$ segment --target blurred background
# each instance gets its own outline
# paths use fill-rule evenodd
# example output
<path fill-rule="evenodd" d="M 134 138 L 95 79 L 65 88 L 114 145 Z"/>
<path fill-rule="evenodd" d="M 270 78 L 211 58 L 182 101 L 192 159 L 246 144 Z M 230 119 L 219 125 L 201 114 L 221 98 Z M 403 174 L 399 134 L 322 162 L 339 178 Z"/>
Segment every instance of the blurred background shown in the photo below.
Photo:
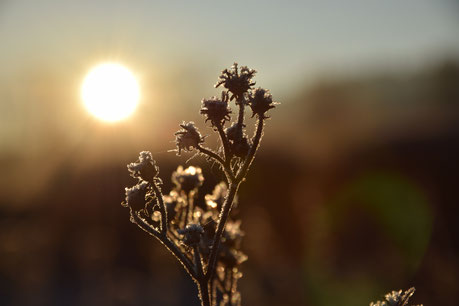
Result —
<path fill-rule="evenodd" d="M 449 306 L 459 305 L 459 227 L 457 223 L 459 160 L 459 3 L 453 0 L 353 1 L 51 1 L 0 0 L 0 305 L 199 305 L 194 285 L 167 251 L 129 222 L 128 211 L 121 207 L 125 186 L 134 185 L 125 166 L 136 159 L 140 150 L 150 150 L 160 166 L 166 192 L 171 189 L 170 174 L 190 157 L 167 152 L 174 148 L 174 134 L 182 120 L 193 120 L 205 135 L 213 134 L 199 114 L 201 98 L 219 94 L 213 87 L 221 70 L 236 62 L 257 70 L 257 85 L 270 89 L 274 99 L 282 104 L 271 112 L 261 149 L 247 180 L 240 190 L 240 215 L 245 233 L 244 248 L 250 259 L 241 266 L 244 274 L 240 284 L 244 305 L 367 305 L 392 289 L 418 288 L 412 303 Z M 142 98 L 136 112 L 124 121 L 113 123 L 98 121 L 84 109 L 80 96 L 81 81 L 91 67 L 106 60 L 121 62 L 139 77 Z M 222 175 L 200 157 L 188 163 L 201 166 L 208 180 L 200 192 L 209 192 Z"/>

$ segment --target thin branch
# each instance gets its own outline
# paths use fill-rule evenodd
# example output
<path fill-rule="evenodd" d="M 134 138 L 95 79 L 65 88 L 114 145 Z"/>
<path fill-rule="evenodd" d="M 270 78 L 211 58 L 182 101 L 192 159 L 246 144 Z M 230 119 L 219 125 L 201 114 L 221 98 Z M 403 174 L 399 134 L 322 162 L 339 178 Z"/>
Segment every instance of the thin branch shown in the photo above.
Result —
<path fill-rule="evenodd" d="M 230 167 L 228 167 L 224 160 L 216 153 L 208 149 L 201 146 L 196 147 L 201 153 L 206 155 L 214 160 L 219 163 L 225 173 L 228 182 L 230 182 L 234 181 L 235 177 L 233 172 Z"/>
<path fill-rule="evenodd" d="M 164 236 L 167 232 L 167 225 L 168 227 L 167 218 L 167 212 L 163 197 L 163 195 L 160 189 L 156 184 L 154 181 L 152 184 L 151 184 L 159 203 L 161 216 L 161 232 Z"/>
<path fill-rule="evenodd" d="M 203 154 L 207 155 L 208 157 L 213 159 L 220 164 L 222 165 L 220 166 L 224 166 L 225 162 L 218 154 L 214 152 L 209 149 L 203 147 L 199 145 L 197 147 L 198 151 L 199 151 Z"/>
<path fill-rule="evenodd" d="M 217 300 L 217 285 L 219 284 L 216 284 L 217 280 L 215 279 L 211 279 L 209 282 L 209 290 L 211 297 L 211 305 L 218 305 Z"/>
<path fill-rule="evenodd" d="M 193 247 L 194 256 L 195 264 L 198 276 L 201 280 L 204 276 L 202 261 L 201 256 L 199 252 L 199 248 L 197 245 Z"/>
<path fill-rule="evenodd" d="M 192 279 L 196 281 L 198 277 L 194 269 L 193 265 L 188 258 L 186 258 L 183 254 L 171 240 L 166 236 L 162 234 L 156 230 L 144 219 L 138 216 L 137 213 L 131 210 L 130 215 L 135 224 L 139 226 L 143 230 L 154 237 L 164 245 L 177 259 L 182 265 L 185 269 L 188 274 L 192 277 Z"/>
<path fill-rule="evenodd" d="M 194 196 L 192 193 L 193 191 L 190 192 L 185 194 L 186 204 L 187 202 L 186 210 L 185 214 L 184 221 L 185 226 L 191 222 L 189 222 L 190 216 L 190 212 L 191 214 L 191 219 L 193 219 L 193 210 L 194 202 L 193 204 Z"/>
<path fill-rule="evenodd" d="M 233 305 L 232 301 L 233 287 L 235 287 L 234 284 L 234 274 L 232 270 L 230 272 L 230 281 L 229 279 L 230 287 L 228 293 L 228 295 L 229 305 Z"/>
<path fill-rule="evenodd" d="M 238 102 L 239 108 L 238 119 L 237 123 L 238 127 L 238 131 L 242 136 L 242 131 L 244 119 L 244 118 L 245 100 L 243 96 L 236 102 Z"/>
<path fill-rule="evenodd" d="M 226 198 L 221 211 L 216 231 L 214 237 L 210 255 L 209 254 L 209 259 L 207 271 L 205 277 L 208 280 L 212 279 L 215 269 L 218 252 L 219 247 L 225 225 L 229 215 L 229 213 L 232 207 L 233 201 L 238 189 L 240 182 L 235 183 L 231 183 L 229 187 L 229 192 L 227 198 Z"/>
<path fill-rule="evenodd" d="M 239 170 L 236 177 L 236 181 L 240 181 L 245 177 L 250 166 L 258 149 L 260 141 L 263 135 L 264 118 L 263 117 L 259 117 L 258 119 L 257 126 L 255 134 L 252 139 L 252 143 L 251 147 L 242 167 Z"/>
<path fill-rule="evenodd" d="M 204 280 L 203 282 L 198 283 L 199 296 L 200 296 L 202 304 L 202 306 L 211 306 L 211 298 L 209 292 L 209 286 L 208 282 Z"/>
<path fill-rule="evenodd" d="M 231 154 L 229 145 L 229 141 L 223 129 L 223 127 L 221 123 L 220 122 L 216 122 L 215 125 L 219 134 L 221 141 L 223 145 L 224 151 L 224 164 L 227 165 L 230 163 L 231 159 Z"/>
<path fill-rule="evenodd" d="M 209 294 L 209 285 L 207 280 L 205 279 L 201 256 L 199 252 L 199 248 L 196 244 L 193 248 L 194 258 L 196 268 L 196 272 L 198 276 L 198 283 L 197 281 L 199 292 L 200 297 L 203 306 L 210 306 L 211 304 L 211 298 Z"/>

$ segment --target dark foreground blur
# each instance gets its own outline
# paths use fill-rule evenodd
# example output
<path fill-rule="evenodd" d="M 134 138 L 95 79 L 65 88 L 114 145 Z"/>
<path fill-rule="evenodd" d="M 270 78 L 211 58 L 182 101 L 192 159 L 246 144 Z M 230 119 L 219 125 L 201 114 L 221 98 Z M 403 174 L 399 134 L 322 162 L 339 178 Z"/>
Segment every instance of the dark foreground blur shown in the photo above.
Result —
<path fill-rule="evenodd" d="M 244 276 L 240 283 L 244 305 L 367 305 L 387 291 L 415 286 L 417 291 L 412 302 L 446 306 L 459 305 L 459 229 L 457 222 L 459 163 L 459 69 L 457 63 L 449 62 L 409 76 L 381 75 L 342 80 L 325 80 L 279 106 L 279 116 L 273 111 L 259 156 L 240 192 L 240 206 L 245 236 L 244 248 L 250 259 L 242 267 Z M 9 198 L 0 199 L 0 305 L 198 305 L 194 285 L 163 247 L 129 222 L 128 211 L 120 206 L 125 187 L 133 184 L 126 170 L 126 163 L 136 158 L 138 152 L 133 150 L 131 160 L 123 158 L 77 171 L 73 161 L 63 162 L 51 180 L 37 196 L 13 204 Z M 170 187 L 169 176 L 178 164 L 187 160 L 170 154 L 159 155 L 158 160 L 167 191 Z M 197 158 L 190 164 L 202 164 L 206 178 L 218 176 L 218 171 Z M 15 190 L 28 190 L 27 176 L 23 176 Z M 210 191 L 216 178 L 207 181 L 202 191 Z M 2 160 L 2 168 L 14 165 L 15 159 Z"/>

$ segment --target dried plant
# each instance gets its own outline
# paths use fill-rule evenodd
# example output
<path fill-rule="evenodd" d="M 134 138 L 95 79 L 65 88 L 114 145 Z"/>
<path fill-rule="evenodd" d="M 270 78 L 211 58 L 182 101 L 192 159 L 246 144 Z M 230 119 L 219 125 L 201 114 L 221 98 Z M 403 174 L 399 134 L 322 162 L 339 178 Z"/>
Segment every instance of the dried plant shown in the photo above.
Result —
<path fill-rule="evenodd" d="M 136 162 L 131 163 L 127 166 L 131 176 L 138 180 L 136 185 L 125 190 L 126 197 L 122 205 L 130 209 L 130 221 L 160 241 L 178 260 L 196 284 L 199 292 L 199 297 L 203 306 L 218 305 L 241 305 L 241 297 L 237 287 L 237 281 L 242 276 L 239 265 L 248 258 L 240 249 L 243 233 L 240 228 L 241 223 L 231 211 L 236 204 L 236 196 L 239 187 L 246 177 L 258 149 L 267 117 L 265 113 L 276 106 L 269 91 L 261 88 L 254 89 L 253 77 L 257 72 L 244 66 L 239 68 L 236 62 L 230 69 L 225 69 L 221 74 L 215 87 L 224 87 L 221 96 L 202 100 L 201 114 L 205 116 L 205 122 L 210 122 L 212 129 L 220 138 L 220 148 L 214 151 L 204 146 L 205 140 L 192 121 L 180 125 L 181 129 L 175 133 L 176 150 L 177 154 L 194 151 L 207 157 L 208 161 L 217 164 L 224 174 L 227 181 L 218 184 L 212 193 L 205 196 L 205 207 L 199 207 L 196 203 L 198 189 L 204 181 L 201 169 L 196 167 L 184 168 L 180 165 L 171 177 L 176 187 L 167 195 L 163 194 L 161 188 L 162 180 L 158 177 L 159 170 L 150 152 L 143 151 Z M 246 107 L 250 107 L 257 120 L 254 136 L 250 138 L 246 135 L 245 114 Z M 232 112 L 229 104 L 234 100 L 238 110 L 238 115 L 236 120 L 225 129 L 225 125 L 231 121 Z"/>
<path fill-rule="evenodd" d="M 400 290 L 398 291 L 393 291 L 389 293 L 386 294 L 383 301 L 372 302 L 371 301 L 370 306 L 408 306 L 409 299 L 411 298 L 415 291 L 414 287 L 411 288 L 405 291 Z"/>

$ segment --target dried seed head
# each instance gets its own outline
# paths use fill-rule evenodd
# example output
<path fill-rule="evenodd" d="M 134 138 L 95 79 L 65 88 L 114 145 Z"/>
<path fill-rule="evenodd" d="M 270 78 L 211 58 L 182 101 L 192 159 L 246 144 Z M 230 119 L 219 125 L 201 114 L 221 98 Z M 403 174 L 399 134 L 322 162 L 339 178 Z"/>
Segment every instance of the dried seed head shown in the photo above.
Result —
<path fill-rule="evenodd" d="M 248 259 L 247 255 L 245 255 L 242 251 L 225 247 L 226 246 L 222 246 L 220 251 L 218 260 L 222 263 L 227 267 L 231 268 L 235 267 L 239 265 Z"/>
<path fill-rule="evenodd" d="M 175 133 L 176 139 L 176 143 L 178 150 L 178 155 L 180 155 L 182 149 L 186 151 L 190 151 L 194 148 L 197 148 L 200 144 L 204 142 L 204 138 L 201 135 L 197 128 L 195 127 L 194 122 L 190 122 L 186 123 L 184 122 L 180 125 L 182 129 Z"/>
<path fill-rule="evenodd" d="M 231 146 L 231 149 L 235 156 L 242 158 L 245 158 L 247 155 L 251 147 L 248 141 L 247 137 L 243 137 L 233 142 Z"/>
<path fill-rule="evenodd" d="M 159 169 L 156 164 L 152 156 L 151 152 L 147 151 L 141 151 L 139 157 L 137 161 L 129 164 L 127 166 L 129 172 L 132 177 L 142 179 L 151 183 L 159 173 Z"/>
<path fill-rule="evenodd" d="M 139 211 L 145 208 L 146 202 L 146 197 L 148 190 L 148 184 L 146 181 L 142 181 L 130 188 L 125 187 L 125 202 L 122 204 L 129 207 L 135 211 Z"/>
<path fill-rule="evenodd" d="M 227 267 L 234 267 L 238 265 L 247 260 L 247 256 L 242 252 L 240 250 L 242 239 L 244 235 L 240 228 L 240 220 L 236 221 L 229 220 L 227 224 L 221 240 L 222 241 L 221 248 L 219 254 L 219 261 Z"/>
<path fill-rule="evenodd" d="M 405 291 L 401 290 L 397 291 L 393 291 L 385 295 L 385 300 L 383 301 L 377 301 L 375 304 L 374 302 L 370 303 L 370 306 L 407 306 L 410 298 L 414 293 L 416 288 L 412 287 Z"/>
<path fill-rule="evenodd" d="M 396 306 L 400 300 L 401 298 L 402 290 L 398 290 L 400 291 L 392 291 L 392 292 L 385 295 L 385 298 L 388 304 L 388 305 L 392 306 Z"/>
<path fill-rule="evenodd" d="M 191 166 L 185 169 L 181 166 L 179 166 L 176 171 L 172 175 L 172 180 L 177 187 L 178 190 L 182 190 L 186 193 L 189 193 L 190 191 L 195 190 L 201 186 L 202 186 L 204 179 L 201 168 Z"/>
<path fill-rule="evenodd" d="M 215 186 L 213 190 L 212 194 L 209 194 L 205 195 L 205 199 L 208 209 L 213 210 L 220 211 L 221 207 L 222 207 L 226 197 L 228 194 L 228 188 L 226 184 L 227 183 L 221 182 Z M 237 204 L 237 198 L 235 197 L 233 201 L 233 206 L 234 208 Z"/>
<path fill-rule="evenodd" d="M 258 88 L 253 91 L 249 97 L 249 104 L 253 112 L 252 117 L 256 114 L 257 115 L 261 118 L 267 118 L 265 115 L 266 112 L 271 109 L 274 108 L 277 103 L 272 101 L 272 96 L 269 92 L 268 90 L 262 88 Z"/>
<path fill-rule="evenodd" d="M 206 115 L 206 122 L 210 120 L 213 125 L 218 123 L 223 125 L 225 121 L 230 121 L 230 116 L 231 110 L 228 106 L 228 93 L 223 90 L 221 99 L 214 96 L 208 99 L 202 99 L 202 107 L 200 111 L 201 114 Z"/>
<path fill-rule="evenodd" d="M 198 245 L 204 232 L 203 228 L 198 224 L 188 224 L 185 228 L 185 229 L 178 230 L 178 234 L 184 235 L 183 240 L 184 243 L 189 246 L 194 246 Z"/>
<path fill-rule="evenodd" d="M 174 220 L 177 213 L 176 209 L 178 204 L 180 200 L 178 193 L 174 190 L 173 190 L 167 195 L 163 196 L 164 204 L 165 202 L 166 207 L 168 222 L 169 223 L 173 221 L 171 220 Z"/>
<path fill-rule="evenodd" d="M 232 93 L 231 99 L 232 101 L 235 97 L 238 102 L 248 90 L 256 83 L 252 81 L 256 71 L 245 66 L 242 66 L 239 71 L 237 63 L 234 63 L 232 67 L 228 71 L 228 69 L 223 70 L 215 87 L 222 85 Z"/>
<path fill-rule="evenodd" d="M 242 138 L 242 129 L 239 129 L 239 125 L 237 123 L 233 123 L 230 127 L 226 128 L 225 132 L 229 140 L 234 141 L 238 140 L 238 139 Z M 242 126 L 245 127 L 245 126 L 246 125 Z"/>

